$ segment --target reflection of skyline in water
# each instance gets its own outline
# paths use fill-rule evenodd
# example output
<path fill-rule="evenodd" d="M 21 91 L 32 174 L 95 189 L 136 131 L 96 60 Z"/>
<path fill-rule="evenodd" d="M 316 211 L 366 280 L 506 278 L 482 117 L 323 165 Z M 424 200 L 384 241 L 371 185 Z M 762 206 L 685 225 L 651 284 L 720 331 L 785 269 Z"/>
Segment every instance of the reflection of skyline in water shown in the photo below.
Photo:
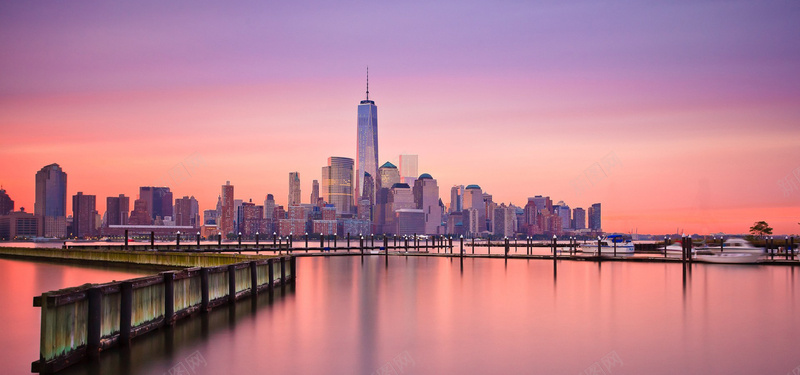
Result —
<path fill-rule="evenodd" d="M 125 374 L 165 373 L 196 352 L 207 362 L 196 374 L 269 372 L 295 374 L 316 373 L 372 373 L 404 354 L 413 361 L 405 373 L 491 373 L 520 371 L 534 373 L 579 373 L 613 351 L 625 364 L 613 373 L 646 374 L 730 372 L 753 373 L 787 373 L 800 364 L 792 349 L 800 327 L 796 321 L 797 300 L 793 267 L 773 266 L 692 265 L 688 269 L 679 264 L 653 263 L 558 261 L 555 275 L 552 260 L 456 259 L 390 256 L 367 256 L 298 259 L 298 283 L 282 292 L 279 287 L 271 299 L 263 292 L 255 303 L 247 297 L 231 308 L 223 307 L 179 321 L 176 326 L 137 338 L 130 349 L 111 349 L 97 361 L 69 368 L 64 374 L 120 373 Z M 15 358 L 27 370 L 37 354 L 27 352 Z M 91 271 L 63 266 L 64 282 L 69 282 L 72 274 Z M 26 311 L 39 313 L 29 304 L 35 294 L 23 289 Z M 47 274 L 26 269 L 29 274 L 47 281 Z M 3 318 L 19 316 L 12 308 L 4 310 Z M 10 290 L 6 279 L 2 296 Z M 38 325 L 26 330 L 38 333 Z"/>

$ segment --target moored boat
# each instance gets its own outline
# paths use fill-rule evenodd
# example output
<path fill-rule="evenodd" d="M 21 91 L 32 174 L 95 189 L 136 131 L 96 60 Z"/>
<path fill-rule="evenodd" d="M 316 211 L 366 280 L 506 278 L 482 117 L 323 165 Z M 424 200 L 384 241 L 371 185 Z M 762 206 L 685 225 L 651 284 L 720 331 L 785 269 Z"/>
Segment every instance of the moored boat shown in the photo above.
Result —
<path fill-rule="evenodd" d="M 632 255 L 634 252 L 634 244 L 629 240 L 620 235 L 610 235 L 598 241 L 601 243 L 599 247 L 600 255 L 605 256 L 613 256 L 616 252 L 616 255 Z M 579 249 L 585 254 L 589 254 L 598 255 L 598 242 L 593 242 L 584 243 Z"/>
<path fill-rule="evenodd" d="M 695 255 L 695 260 L 704 262 L 713 263 L 738 264 L 755 263 L 760 259 L 760 254 L 756 253 L 738 252 L 718 252 L 720 253 L 700 254 Z"/>

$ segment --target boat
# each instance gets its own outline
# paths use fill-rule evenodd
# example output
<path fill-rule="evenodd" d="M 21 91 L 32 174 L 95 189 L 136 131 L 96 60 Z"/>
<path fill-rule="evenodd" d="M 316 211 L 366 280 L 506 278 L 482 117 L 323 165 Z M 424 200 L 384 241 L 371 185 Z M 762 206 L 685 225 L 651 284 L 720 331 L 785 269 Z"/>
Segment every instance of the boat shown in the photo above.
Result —
<path fill-rule="evenodd" d="M 600 255 L 607 256 L 613 256 L 616 248 L 616 255 L 632 255 L 634 252 L 634 245 L 630 240 L 626 239 L 621 235 L 610 235 L 600 240 Z M 592 254 L 597 255 L 598 251 L 598 243 L 594 241 L 583 244 L 579 249 L 585 254 Z"/>
<path fill-rule="evenodd" d="M 44 237 L 35 237 L 31 240 L 36 243 L 56 242 L 61 242 L 62 240 L 58 238 Z"/>
<path fill-rule="evenodd" d="M 726 252 L 697 254 L 694 258 L 697 261 L 712 263 L 737 264 L 752 263 L 756 263 L 762 255 L 758 253 L 738 252 Z"/>
<path fill-rule="evenodd" d="M 716 253 L 747 253 L 761 255 L 765 253 L 765 248 L 761 247 L 756 247 L 746 240 L 741 238 L 730 238 L 724 242 L 724 246 L 708 246 L 701 249 L 706 250 Z"/>

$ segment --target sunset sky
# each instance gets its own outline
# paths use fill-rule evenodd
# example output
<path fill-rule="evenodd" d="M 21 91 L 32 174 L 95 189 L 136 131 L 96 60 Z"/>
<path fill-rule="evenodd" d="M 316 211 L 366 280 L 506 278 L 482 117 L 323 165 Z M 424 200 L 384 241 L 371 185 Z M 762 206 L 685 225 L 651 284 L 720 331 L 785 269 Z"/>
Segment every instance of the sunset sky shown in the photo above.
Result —
<path fill-rule="evenodd" d="M 436 178 L 445 204 L 453 184 L 478 184 L 498 202 L 523 206 L 529 196 L 548 195 L 575 208 L 602 202 L 604 230 L 661 234 L 683 229 L 688 233 L 744 233 L 756 220 L 766 220 L 781 235 L 800 231 L 800 1 L 604 1 L 294 2 L 139 1 L 127 3 L 77 0 L 59 1 L 0 1 L 0 183 L 19 207 L 33 212 L 35 173 L 45 165 L 58 162 L 68 175 L 68 196 L 80 191 L 98 196 L 98 211 L 105 211 L 105 197 L 123 194 L 136 198 L 139 186 L 168 185 L 177 197 L 194 194 L 203 209 L 213 208 L 226 179 L 234 185 L 236 198 L 262 203 L 267 192 L 286 204 L 289 172 L 299 171 L 303 202 L 308 202 L 313 179 L 319 179 L 329 156 L 356 157 L 356 106 L 364 98 L 366 65 L 370 71 L 370 97 L 378 105 L 379 160 L 397 163 L 399 153 L 419 154 L 420 170 Z"/>

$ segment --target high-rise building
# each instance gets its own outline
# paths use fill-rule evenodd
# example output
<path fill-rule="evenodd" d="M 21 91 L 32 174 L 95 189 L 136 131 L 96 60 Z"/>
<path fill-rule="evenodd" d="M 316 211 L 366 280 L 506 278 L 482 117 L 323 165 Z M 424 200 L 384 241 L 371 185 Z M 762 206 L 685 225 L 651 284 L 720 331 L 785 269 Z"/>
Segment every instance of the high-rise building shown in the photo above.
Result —
<path fill-rule="evenodd" d="M 326 201 L 335 206 L 338 214 L 351 213 L 351 209 L 354 203 L 353 196 L 353 159 L 342 157 L 329 157 L 328 162 L 328 166 L 322 168 L 322 178 L 323 192 Z"/>
<path fill-rule="evenodd" d="M 163 219 L 173 216 L 173 196 L 169 187 L 158 187 L 146 186 L 144 187 L 140 187 L 139 198 L 147 202 L 147 208 L 152 220 Z"/>
<path fill-rule="evenodd" d="M 573 210 L 572 224 L 571 228 L 577 230 L 586 229 L 586 211 L 582 208 L 578 207 Z"/>
<path fill-rule="evenodd" d="M 106 212 L 106 219 L 105 226 L 114 225 L 128 225 L 129 212 L 130 210 L 129 198 L 122 194 L 117 197 L 107 197 Z"/>
<path fill-rule="evenodd" d="M 6 215 L 14 211 L 14 202 L 7 194 L 5 190 L 0 187 L 0 215 Z"/>
<path fill-rule="evenodd" d="M 365 173 L 364 178 L 364 185 L 362 191 L 362 195 L 359 200 L 366 200 L 370 202 L 370 206 L 375 203 L 375 184 L 373 176 L 369 173 Z"/>
<path fill-rule="evenodd" d="M 449 211 L 450 213 L 459 212 L 463 211 L 463 205 L 462 201 L 464 192 L 464 185 L 456 185 L 451 188 L 451 195 Z"/>
<path fill-rule="evenodd" d="M 185 196 L 175 200 L 175 216 L 174 221 L 176 226 L 200 226 L 199 219 L 199 206 L 197 200 L 192 196 Z"/>
<path fill-rule="evenodd" d="M 422 210 L 424 214 L 424 230 L 423 234 L 433 235 L 442 234 L 442 211 L 439 205 L 439 189 L 436 181 L 429 173 L 424 173 L 417 178 L 414 185 L 413 192 L 416 208 Z"/>
<path fill-rule="evenodd" d="M 395 220 L 397 216 L 396 213 L 397 210 L 406 209 L 417 211 L 417 207 L 414 198 L 413 192 L 409 185 L 404 183 L 396 183 L 390 188 L 385 207 L 385 221 L 383 227 L 383 231 L 390 234 L 398 234 Z M 421 230 L 416 233 L 421 234 L 422 230 Z M 423 229 L 424 227 L 424 216 L 423 218 Z"/>
<path fill-rule="evenodd" d="M 73 220 L 72 224 L 73 232 L 73 236 L 81 238 L 91 237 L 95 235 L 96 219 L 97 215 L 96 206 L 96 195 L 85 195 L 81 192 L 79 192 L 73 196 L 72 202 Z"/>
<path fill-rule="evenodd" d="M 396 166 L 389 162 L 385 162 L 379 169 L 379 187 L 384 188 L 391 189 L 394 184 L 401 182 L 400 174 Z"/>
<path fill-rule="evenodd" d="M 503 204 L 494 209 L 492 224 L 493 224 L 492 231 L 495 236 L 504 237 L 511 237 L 515 235 L 516 221 L 516 208 L 512 206 L 506 206 Z"/>
<path fill-rule="evenodd" d="M 416 179 L 419 174 L 418 169 L 418 155 L 407 155 L 401 154 L 399 157 L 399 172 L 401 177 L 401 181 L 410 185 L 408 186 L 413 186 Z"/>
<path fill-rule="evenodd" d="M 601 216 L 601 203 L 595 203 L 589 208 L 588 213 L 588 227 L 593 231 L 599 232 L 602 231 Z"/>
<path fill-rule="evenodd" d="M 129 225 L 152 225 L 152 220 L 150 215 L 147 209 L 148 204 L 147 201 L 140 199 L 136 199 L 134 202 L 134 210 L 130 214 L 129 221 Z"/>
<path fill-rule="evenodd" d="M 320 188 L 318 180 L 312 180 L 312 190 L 310 198 L 310 204 L 313 205 L 319 205 L 320 192 Z"/>
<path fill-rule="evenodd" d="M 555 207 L 554 205 L 554 213 L 558 216 L 561 221 L 561 228 L 566 229 L 571 228 L 571 211 L 569 206 L 563 201 L 559 201 Z"/>
<path fill-rule="evenodd" d="M 289 172 L 289 189 L 288 206 L 293 206 L 301 204 L 301 191 L 299 173 L 297 172 Z"/>
<path fill-rule="evenodd" d="M 221 212 L 218 225 L 220 231 L 224 236 L 231 233 L 234 233 L 235 210 L 234 191 L 234 186 L 230 184 L 230 181 L 226 181 L 226 184 L 221 186 Z"/>
<path fill-rule="evenodd" d="M 352 202 L 359 200 L 363 193 L 365 173 L 369 173 L 372 176 L 377 176 L 378 160 L 378 132 L 377 109 L 375 102 L 369 99 L 368 80 L 368 71 L 367 73 L 367 82 L 366 99 L 361 101 L 358 107 L 357 130 L 357 156 L 355 166 L 355 190 L 351 197 Z"/>
<path fill-rule="evenodd" d="M 486 230 L 486 204 L 484 200 L 482 191 L 480 185 L 472 184 L 466 187 L 464 191 L 463 202 L 463 209 L 466 210 L 474 207 L 478 213 L 478 220 L 476 223 L 470 216 L 470 233 L 474 233 L 476 234 Z M 473 232 L 476 227 L 478 232 Z"/>
<path fill-rule="evenodd" d="M 12 211 L 4 215 L 0 215 L 0 240 L 9 240 L 26 238 L 28 239 L 40 236 L 41 221 L 42 217 L 29 213 L 24 212 L 23 208 L 19 211 Z"/>
<path fill-rule="evenodd" d="M 272 194 L 267 194 L 265 198 L 264 205 L 264 211 L 265 219 L 273 220 L 274 210 L 276 205 L 275 204 L 274 198 Z"/>
<path fill-rule="evenodd" d="M 49 164 L 36 173 L 36 194 L 34 206 L 34 214 L 42 217 L 42 223 L 43 227 L 42 234 L 46 237 L 66 237 L 66 214 L 67 192 L 67 174 L 62 170 L 58 164 Z"/>

